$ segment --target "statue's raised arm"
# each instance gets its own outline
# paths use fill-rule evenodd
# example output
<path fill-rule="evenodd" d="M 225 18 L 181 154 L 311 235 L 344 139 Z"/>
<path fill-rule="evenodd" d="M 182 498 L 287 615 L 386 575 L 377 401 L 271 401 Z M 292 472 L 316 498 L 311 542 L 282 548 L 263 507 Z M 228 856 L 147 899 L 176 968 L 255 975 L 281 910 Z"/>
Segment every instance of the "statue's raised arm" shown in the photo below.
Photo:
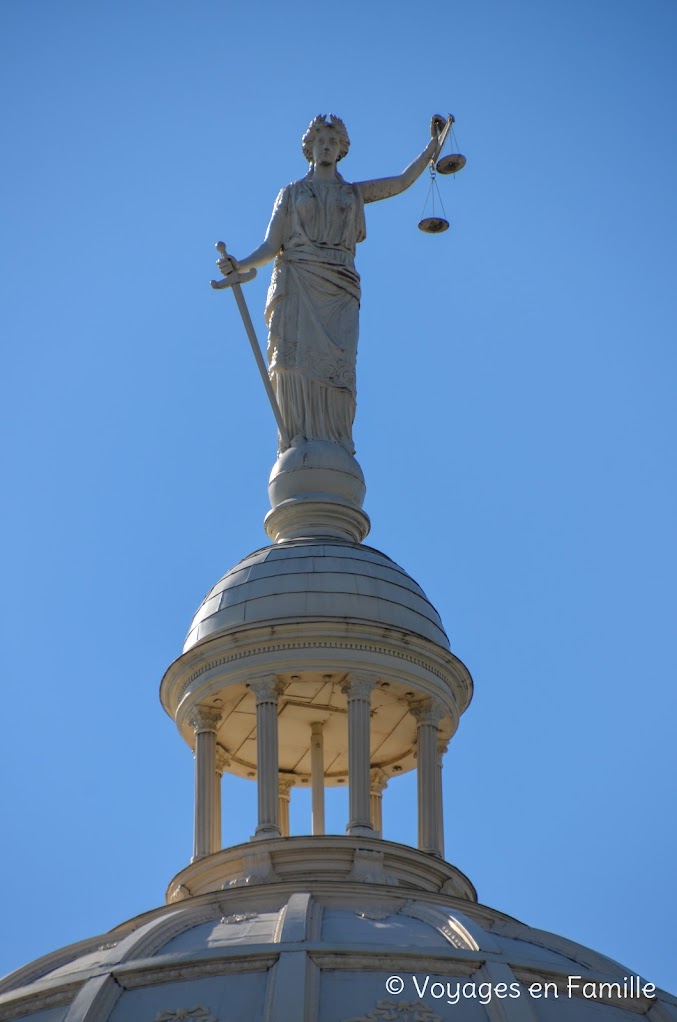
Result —
<path fill-rule="evenodd" d="M 443 144 L 447 122 L 439 115 L 434 115 L 431 120 L 430 129 L 431 139 L 426 147 L 400 175 L 365 181 L 356 183 L 356 187 L 360 189 L 364 202 L 368 203 L 388 198 L 400 193 L 410 187 L 419 177 L 431 161 L 436 161 Z"/>

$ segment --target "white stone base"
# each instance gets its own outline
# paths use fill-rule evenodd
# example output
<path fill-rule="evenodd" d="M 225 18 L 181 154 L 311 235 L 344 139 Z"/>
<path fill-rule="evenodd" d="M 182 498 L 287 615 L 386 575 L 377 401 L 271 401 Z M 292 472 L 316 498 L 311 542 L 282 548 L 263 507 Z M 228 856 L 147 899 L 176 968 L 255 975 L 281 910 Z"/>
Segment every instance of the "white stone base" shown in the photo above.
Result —
<path fill-rule="evenodd" d="M 265 517 L 266 532 L 274 542 L 310 537 L 327 536 L 360 543 L 369 532 L 370 522 L 362 507 L 366 489 L 362 471 L 356 459 L 338 444 L 322 441 L 309 441 L 289 448 L 279 456 L 271 472 L 268 489 L 272 511 Z"/>

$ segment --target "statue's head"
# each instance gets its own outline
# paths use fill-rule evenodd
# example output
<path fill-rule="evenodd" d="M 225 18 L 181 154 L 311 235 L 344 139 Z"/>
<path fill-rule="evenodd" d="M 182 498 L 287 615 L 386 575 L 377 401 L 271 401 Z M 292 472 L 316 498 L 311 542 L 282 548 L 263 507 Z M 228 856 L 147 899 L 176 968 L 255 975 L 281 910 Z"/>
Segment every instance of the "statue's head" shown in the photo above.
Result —
<path fill-rule="evenodd" d="M 350 147 L 350 140 L 344 122 L 333 114 L 319 115 L 312 120 L 302 139 L 302 151 L 309 163 L 313 163 L 313 145 L 320 131 L 325 128 L 329 128 L 336 133 L 339 144 L 338 161 L 346 156 Z"/>

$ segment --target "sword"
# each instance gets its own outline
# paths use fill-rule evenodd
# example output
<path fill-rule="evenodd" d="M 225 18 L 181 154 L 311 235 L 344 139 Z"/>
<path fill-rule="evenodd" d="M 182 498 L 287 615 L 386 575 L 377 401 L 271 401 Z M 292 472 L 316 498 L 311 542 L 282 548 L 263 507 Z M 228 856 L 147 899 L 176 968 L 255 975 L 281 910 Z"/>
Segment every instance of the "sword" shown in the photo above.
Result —
<path fill-rule="evenodd" d="M 250 270 L 241 274 L 233 272 L 225 276 L 223 280 L 210 280 L 211 287 L 218 290 L 228 288 L 232 289 L 267 395 L 276 421 L 284 449 L 290 447 L 290 438 L 284 423 L 280 409 L 269 377 L 267 369 L 243 293 L 240 285 L 256 277 L 256 268 Z M 220 241 L 215 245 L 222 258 L 227 255 L 225 243 Z"/>

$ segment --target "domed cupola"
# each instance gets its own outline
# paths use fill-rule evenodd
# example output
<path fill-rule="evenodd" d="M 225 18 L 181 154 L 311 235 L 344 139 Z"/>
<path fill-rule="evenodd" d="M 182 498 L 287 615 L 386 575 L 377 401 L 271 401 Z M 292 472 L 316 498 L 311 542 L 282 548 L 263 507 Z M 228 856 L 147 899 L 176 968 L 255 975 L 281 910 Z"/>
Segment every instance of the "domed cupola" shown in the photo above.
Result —
<path fill-rule="evenodd" d="M 381 798 L 388 781 L 413 768 L 419 773 L 419 848 L 437 855 L 443 855 L 441 756 L 472 696 L 472 681 L 466 668 L 451 652 L 440 618 L 422 590 L 392 559 L 370 547 L 329 535 L 284 540 L 245 557 L 210 590 L 194 617 L 181 655 L 167 671 L 161 687 L 161 700 L 187 742 L 196 749 L 196 802 L 194 874 L 202 873 L 201 857 L 218 851 L 220 828 L 219 777 L 226 771 L 257 781 L 259 814 L 256 837 L 289 837 L 289 799 L 294 786 L 312 789 L 313 812 L 308 831 L 317 837 L 324 833 L 324 790 L 328 786 L 346 785 L 351 795 L 347 835 L 381 838 Z"/>

